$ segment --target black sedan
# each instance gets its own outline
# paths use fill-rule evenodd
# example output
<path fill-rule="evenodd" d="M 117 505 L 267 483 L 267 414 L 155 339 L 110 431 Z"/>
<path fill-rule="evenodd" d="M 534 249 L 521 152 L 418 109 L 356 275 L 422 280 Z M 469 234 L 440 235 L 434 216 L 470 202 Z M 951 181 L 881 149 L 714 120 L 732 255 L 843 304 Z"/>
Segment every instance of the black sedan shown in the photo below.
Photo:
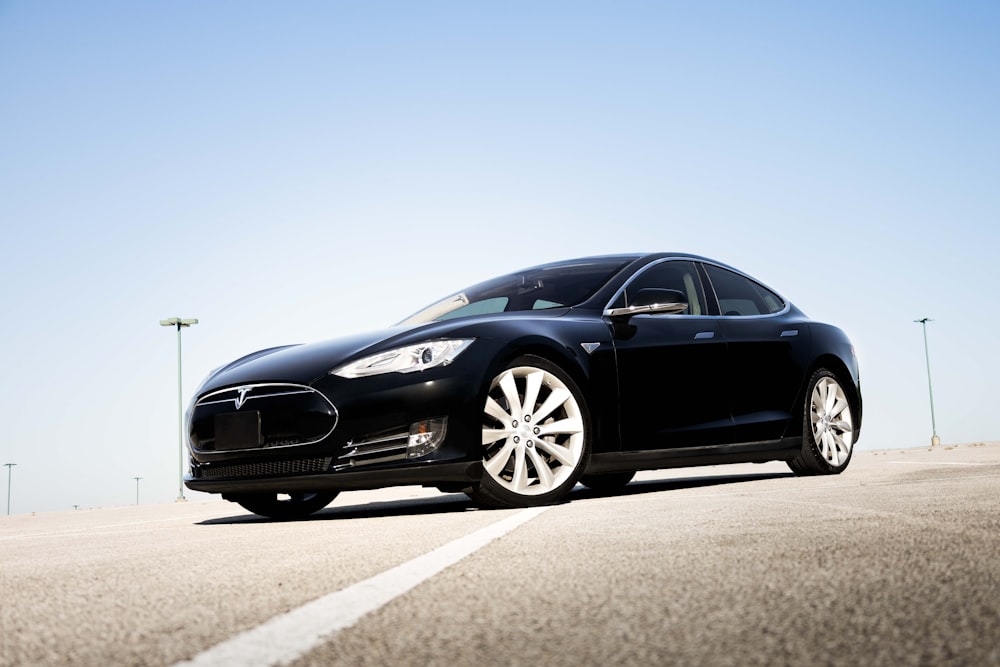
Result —
<path fill-rule="evenodd" d="M 726 463 L 784 460 L 797 475 L 836 474 L 847 468 L 860 429 L 862 405 L 857 361 L 850 341 L 838 327 L 812 321 L 772 289 L 727 265 L 694 255 L 662 253 L 590 257 L 538 266 L 475 285 L 431 305 L 392 328 L 367 335 L 259 351 L 219 368 L 202 383 L 189 407 L 187 422 L 191 469 L 185 484 L 193 490 L 217 493 L 255 513 L 280 519 L 307 515 L 325 507 L 340 491 L 413 484 L 466 493 L 483 506 L 518 507 L 557 502 L 578 482 L 603 492 L 622 488 L 638 470 Z"/>

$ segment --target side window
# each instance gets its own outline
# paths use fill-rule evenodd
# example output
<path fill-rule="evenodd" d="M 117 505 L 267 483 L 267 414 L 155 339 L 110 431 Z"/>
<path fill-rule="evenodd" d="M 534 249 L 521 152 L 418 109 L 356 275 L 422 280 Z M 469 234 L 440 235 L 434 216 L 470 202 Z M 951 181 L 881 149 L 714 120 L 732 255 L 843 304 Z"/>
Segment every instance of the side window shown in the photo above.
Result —
<path fill-rule="evenodd" d="M 771 314 L 781 311 L 784 307 L 784 302 L 780 297 L 769 290 L 747 278 L 727 270 L 706 263 L 705 268 L 717 296 L 722 316 L 750 316 Z"/>
<path fill-rule="evenodd" d="M 695 266 L 692 262 L 684 261 L 665 261 L 648 268 L 627 285 L 623 294 L 625 305 L 629 305 L 640 289 L 651 288 L 670 289 L 679 291 L 685 294 L 689 309 L 680 314 L 701 315 L 706 314 L 704 294 L 700 278 Z"/>
<path fill-rule="evenodd" d="M 496 297 L 474 302 L 467 305 L 451 311 L 437 318 L 438 321 L 442 321 L 467 316 L 483 314 L 489 314 L 503 312 L 508 304 L 508 297 Z"/>

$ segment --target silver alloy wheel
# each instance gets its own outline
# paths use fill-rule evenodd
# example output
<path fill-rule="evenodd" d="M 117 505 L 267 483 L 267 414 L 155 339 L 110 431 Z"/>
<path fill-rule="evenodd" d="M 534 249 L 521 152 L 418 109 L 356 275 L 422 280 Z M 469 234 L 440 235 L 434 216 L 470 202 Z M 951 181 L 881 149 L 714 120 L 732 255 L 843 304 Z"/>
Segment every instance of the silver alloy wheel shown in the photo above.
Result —
<path fill-rule="evenodd" d="M 484 449 L 484 469 L 493 481 L 505 489 L 518 495 L 535 496 L 546 494 L 560 487 L 574 474 L 581 462 L 585 441 L 585 428 L 582 410 L 573 393 L 561 379 L 551 372 L 532 366 L 518 366 L 504 371 L 493 381 L 485 403 L 482 442 Z"/>
<path fill-rule="evenodd" d="M 834 378 L 828 376 L 820 379 L 814 386 L 810 401 L 810 419 L 812 427 L 812 434 L 820 455 L 830 466 L 839 467 L 849 459 L 854 442 L 854 427 L 850 404 L 842 388 Z"/>

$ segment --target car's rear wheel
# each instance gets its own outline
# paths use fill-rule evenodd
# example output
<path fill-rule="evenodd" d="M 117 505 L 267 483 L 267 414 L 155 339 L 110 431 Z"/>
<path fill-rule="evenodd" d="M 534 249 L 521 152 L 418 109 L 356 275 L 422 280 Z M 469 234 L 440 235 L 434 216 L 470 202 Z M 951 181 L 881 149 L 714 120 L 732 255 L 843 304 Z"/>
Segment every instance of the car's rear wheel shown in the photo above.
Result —
<path fill-rule="evenodd" d="M 570 376 L 555 364 L 536 356 L 525 356 L 515 360 L 492 380 L 484 406 L 482 437 L 484 472 L 480 483 L 468 494 L 479 503 L 494 507 L 527 507 L 555 502 L 565 496 L 578 480 L 589 456 L 590 440 L 590 418 L 583 395 Z"/>
<path fill-rule="evenodd" d="M 619 491 L 625 487 L 635 476 L 635 471 L 596 474 L 585 474 L 581 476 L 580 483 L 593 490 L 602 493 L 610 493 Z"/>
<path fill-rule="evenodd" d="M 846 468 L 852 456 L 855 437 L 854 419 L 850 400 L 835 374 L 823 368 L 814 373 L 809 382 L 804 409 L 803 444 L 800 454 L 787 464 L 797 474 L 804 475 L 827 474 L 838 474 Z"/>
<path fill-rule="evenodd" d="M 227 499 L 234 501 L 250 512 L 269 518 L 282 519 L 292 519 L 306 517 L 324 508 L 337 497 L 337 492 L 320 493 L 302 492 L 303 493 L 281 494 L 273 493 L 251 494 L 227 497 Z"/>

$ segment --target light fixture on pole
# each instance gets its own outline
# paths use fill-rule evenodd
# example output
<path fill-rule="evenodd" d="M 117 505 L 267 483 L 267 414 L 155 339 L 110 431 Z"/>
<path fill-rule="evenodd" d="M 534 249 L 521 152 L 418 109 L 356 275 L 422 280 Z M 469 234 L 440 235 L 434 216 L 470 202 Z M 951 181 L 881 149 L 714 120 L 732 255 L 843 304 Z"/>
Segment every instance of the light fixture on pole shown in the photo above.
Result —
<path fill-rule="evenodd" d="M 6 463 L 2 464 L 8 468 L 8 480 L 7 503 L 7 515 L 10 515 L 11 511 L 11 477 L 12 467 L 16 466 L 16 463 Z"/>
<path fill-rule="evenodd" d="M 182 391 L 181 329 L 198 323 L 198 319 L 185 319 L 174 317 L 160 321 L 160 325 L 176 327 L 177 334 L 178 384 L 178 405 L 179 459 L 179 486 L 177 502 L 182 502 L 186 500 L 184 496 L 183 474 L 185 453 L 184 442 L 183 397 Z"/>
<path fill-rule="evenodd" d="M 926 317 L 913 322 L 922 324 L 925 349 L 925 355 L 928 383 L 932 424 L 932 436 L 931 443 L 932 447 L 940 445 L 940 439 L 936 431 L 936 423 L 934 410 L 933 395 L 929 357 L 926 323 L 934 320 Z"/>
<path fill-rule="evenodd" d="M 143 479 L 142 477 L 135 477 L 133 478 L 136 482 L 136 505 L 139 505 L 139 481 Z"/>

